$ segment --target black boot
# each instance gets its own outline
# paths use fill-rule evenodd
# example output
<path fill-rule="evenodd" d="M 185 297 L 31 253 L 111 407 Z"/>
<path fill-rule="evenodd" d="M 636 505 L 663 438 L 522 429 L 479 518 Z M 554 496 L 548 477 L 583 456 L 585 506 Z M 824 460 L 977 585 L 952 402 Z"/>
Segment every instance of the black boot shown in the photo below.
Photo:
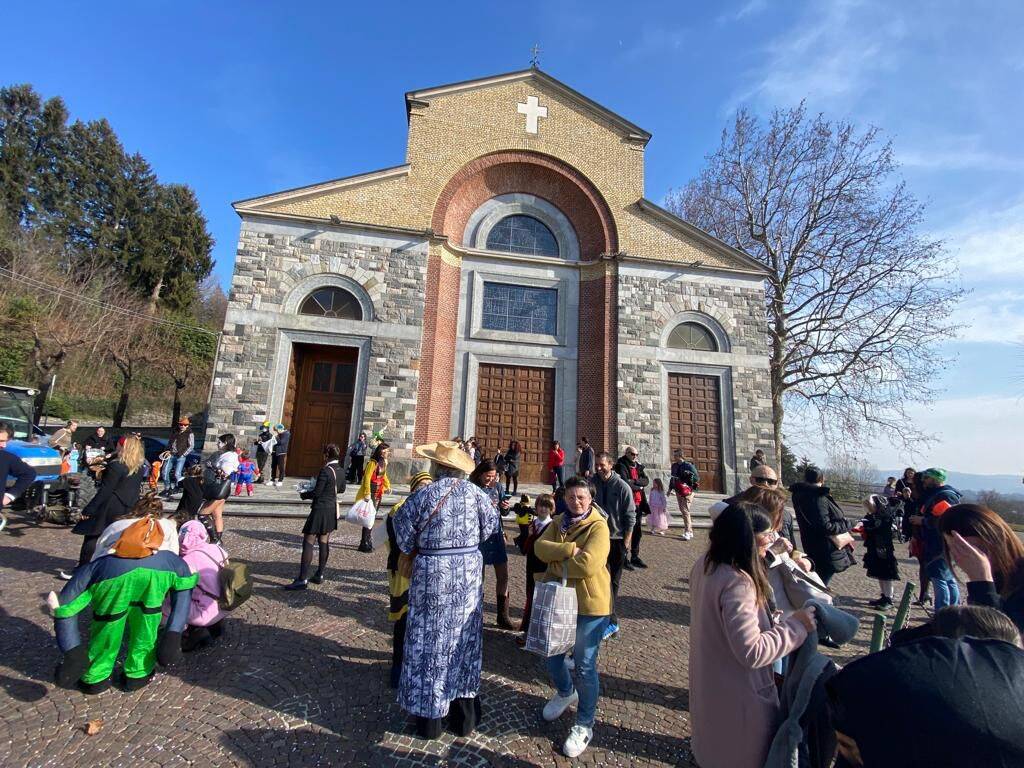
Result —
<path fill-rule="evenodd" d="M 457 698 L 451 702 L 448 721 L 448 730 L 457 736 L 464 737 L 471 735 L 475 730 L 482 716 L 482 708 L 479 696 L 470 698 Z"/>
<path fill-rule="evenodd" d="M 140 691 L 149 684 L 153 677 L 153 672 L 143 678 L 131 678 L 126 676 L 124 680 L 124 691 L 130 693 Z"/>
<path fill-rule="evenodd" d="M 508 614 L 508 605 L 509 599 L 507 593 L 506 595 L 497 597 L 497 624 L 500 629 L 512 630 L 516 628 Z"/>
<path fill-rule="evenodd" d="M 364 528 L 362 529 L 361 540 L 358 549 L 361 552 L 373 552 L 371 533 L 369 529 Z"/>
<path fill-rule="evenodd" d="M 415 716 L 416 728 L 416 733 L 419 738 L 427 740 L 432 740 L 438 738 L 442 733 L 444 721 L 440 718 L 433 719 Z"/>

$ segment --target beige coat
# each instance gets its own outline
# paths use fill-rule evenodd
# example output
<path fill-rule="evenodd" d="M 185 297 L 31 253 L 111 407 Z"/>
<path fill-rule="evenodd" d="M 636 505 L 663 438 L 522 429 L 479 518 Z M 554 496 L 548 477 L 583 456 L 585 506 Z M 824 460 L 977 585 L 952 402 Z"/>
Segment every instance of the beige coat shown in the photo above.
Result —
<path fill-rule="evenodd" d="M 806 629 L 797 619 L 789 618 L 773 627 L 767 611 L 757 605 L 754 584 L 748 575 L 730 566 L 717 566 L 709 573 L 704 573 L 704 560 L 702 556 L 693 567 L 690 578 L 691 612 L 689 668 L 692 747 L 697 763 L 703 768 L 759 768 L 763 765 L 779 722 L 779 702 L 771 665 L 799 647 L 807 635 Z"/>

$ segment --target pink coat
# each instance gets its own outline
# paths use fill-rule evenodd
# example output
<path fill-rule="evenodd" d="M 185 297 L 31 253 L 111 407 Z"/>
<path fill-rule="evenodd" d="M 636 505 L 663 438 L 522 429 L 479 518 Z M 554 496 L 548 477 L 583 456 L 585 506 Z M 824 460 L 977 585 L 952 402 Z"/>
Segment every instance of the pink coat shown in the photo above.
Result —
<path fill-rule="evenodd" d="M 218 604 L 217 599 L 220 593 L 219 571 L 222 566 L 228 562 L 227 553 L 219 546 L 210 542 L 206 527 L 198 520 L 191 520 L 182 525 L 179 533 L 180 547 L 180 556 L 188 565 L 191 572 L 199 574 L 198 584 L 192 593 L 188 622 L 190 626 L 206 627 L 220 621 L 225 615 Z"/>
<path fill-rule="evenodd" d="M 793 617 L 773 627 L 767 611 L 757 605 L 754 584 L 748 575 L 730 566 L 717 566 L 709 573 L 704 572 L 704 560 L 701 556 L 690 574 L 691 610 L 689 671 L 692 750 L 700 768 L 762 768 L 779 722 L 779 702 L 771 665 L 799 647 L 807 635 L 806 628 Z"/>

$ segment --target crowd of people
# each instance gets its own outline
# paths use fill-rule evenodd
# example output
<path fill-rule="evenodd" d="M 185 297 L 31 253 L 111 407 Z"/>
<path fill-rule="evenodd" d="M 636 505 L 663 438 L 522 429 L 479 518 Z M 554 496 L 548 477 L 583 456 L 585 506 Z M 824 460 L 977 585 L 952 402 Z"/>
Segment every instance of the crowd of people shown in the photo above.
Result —
<path fill-rule="evenodd" d="M 945 730 L 968 734 L 971 755 L 995 766 L 1024 758 L 1020 717 L 1024 712 L 1024 544 L 1003 519 L 982 505 L 965 503 L 942 469 L 908 470 L 865 499 L 862 519 L 851 520 L 831 494 L 823 472 L 811 466 L 786 492 L 760 451 L 750 459 L 748 487 L 710 506 L 709 544 L 690 572 L 690 704 L 693 753 L 700 766 L 832 765 L 890 765 L 949 764 L 936 739 L 912 738 L 890 750 L 871 726 L 881 690 L 886 701 L 913 700 L 942 710 Z M 409 496 L 391 508 L 375 531 L 364 527 L 359 549 L 372 552 L 374 540 L 387 541 L 388 619 L 393 622 L 391 683 L 421 738 L 434 739 L 445 729 L 468 736 L 479 724 L 484 582 L 493 565 L 498 628 L 517 631 L 516 644 L 531 651 L 535 631 L 550 631 L 548 609 L 534 610 L 536 585 L 559 584 L 575 593 L 575 639 L 543 661 L 553 691 L 540 715 L 550 722 L 575 708 L 575 718 L 561 751 L 576 758 L 592 741 L 601 691 L 597 663 L 601 644 L 621 631 L 615 607 L 624 571 L 647 568 L 639 550 L 643 534 L 665 534 L 670 496 L 676 495 L 685 541 L 693 540 L 692 502 L 701 484 L 697 466 L 676 450 L 668 475 L 651 477 L 631 445 L 616 456 L 579 441 L 574 472 L 567 476 L 565 451 L 554 442 L 548 460 L 552 493 L 515 498 L 523 453 L 517 440 L 491 459 L 472 438 L 419 445 L 413 452 L 431 467 L 409 479 Z M 224 572 L 236 573 L 223 545 L 223 504 L 232 490 L 258 479 L 272 458 L 271 478 L 283 477 L 289 436 L 283 425 L 264 424 L 249 460 L 230 433 L 219 435 L 216 452 L 204 463 L 188 464 L 195 443 L 187 420 L 171 434 L 161 474 L 165 496 L 182 495 L 171 514 L 148 483 L 152 474 L 137 434 L 111 441 L 100 429 L 85 443 L 89 451 L 102 451 L 103 461 L 88 460 L 99 487 L 73 532 L 83 537 L 78 564 L 62 591 L 48 598 L 62 655 L 57 684 L 93 693 L 107 689 L 126 634 L 123 687 L 134 691 L 151 680 L 156 663 L 166 664 L 219 638 L 228 609 Z M 347 483 L 359 484 L 355 500 L 379 509 L 390 489 L 390 445 L 364 433 L 344 451 L 334 443 L 324 447 L 322 469 L 301 495 L 310 502 L 297 578 L 285 588 L 298 591 L 323 582 Z M 881 593 L 868 607 L 885 612 L 894 607 L 901 543 L 919 563 L 921 606 L 935 595 L 928 622 L 893 633 L 889 647 L 841 668 L 819 650 L 850 641 L 858 620 L 837 607 L 831 580 L 855 564 L 855 534 L 864 542 L 863 565 Z M 514 517 L 519 532 L 512 542 L 525 559 L 526 604 L 520 623 L 510 618 L 507 517 Z M 0 468 L 15 478 L 14 493 L 30 479 L 1 447 L 11 428 L 0 425 Z M 82 640 L 77 620 L 88 605 L 94 607 L 88 643 Z M 959 695 L 966 686 L 984 684 L 985 697 Z M 235 582 L 243 599 L 250 589 L 243 572 Z M 954 567 L 966 577 L 966 604 L 960 592 Z M 73 447 L 71 423 L 60 438 Z"/>

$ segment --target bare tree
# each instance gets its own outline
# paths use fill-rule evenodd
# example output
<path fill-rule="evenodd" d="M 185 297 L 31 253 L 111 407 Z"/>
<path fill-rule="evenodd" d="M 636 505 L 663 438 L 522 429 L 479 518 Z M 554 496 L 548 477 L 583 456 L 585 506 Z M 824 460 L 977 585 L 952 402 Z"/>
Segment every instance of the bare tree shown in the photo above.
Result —
<path fill-rule="evenodd" d="M 52 377 L 57 374 L 74 350 L 96 356 L 117 328 L 117 315 L 105 299 L 120 284 L 115 275 L 95 261 L 84 259 L 77 261 L 72 269 L 64 262 L 62 251 L 38 235 L 20 232 L 5 233 L 0 252 L 0 303 L 4 309 L 2 321 L 5 333 L 12 338 L 28 340 L 32 383 L 37 390 L 33 418 L 38 423 L 51 387 Z"/>
<path fill-rule="evenodd" d="M 884 430 L 906 446 L 927 439 L 907 418 L 906 405 L 933 398 L 935 376 L 944 366 L 937 345 L 956 334 L 950 311 L 963 295 L 954 266 L 939 242 L 918 233 L 924 209 L 897 177 L 891 143 L 883 142 L 876 127 L 860 131 L 852 125 L 808 116 L 803 106 L 775 112 L 765 126 L 743 109 L 723 133 L 721 144 L 697 178 L 670 196 L 669 207 L 683 217 L 759 260 L 769 271 L 766 292 L 774 434 L 778 462 L 785 415 L 814 416 L 825 439 L 861 440 Z"/>
<path fill-rule="evenodd" d="M 121 322 L 118 332 L 109 336 L 105 348 L 106 356 L 116 367 L 121 377 L 119 396 L 113 417 L 112 426 L 117 429 L 122 426 L 127 413 L 133 387 L 139 373 L 161 358 L 160 328 L 153 323 L 148 315 L 142 313 L 151 311 L 147 305 L 127 293 L 121 297 L 119 305 L 137 314 L 125 315 Z"/>

